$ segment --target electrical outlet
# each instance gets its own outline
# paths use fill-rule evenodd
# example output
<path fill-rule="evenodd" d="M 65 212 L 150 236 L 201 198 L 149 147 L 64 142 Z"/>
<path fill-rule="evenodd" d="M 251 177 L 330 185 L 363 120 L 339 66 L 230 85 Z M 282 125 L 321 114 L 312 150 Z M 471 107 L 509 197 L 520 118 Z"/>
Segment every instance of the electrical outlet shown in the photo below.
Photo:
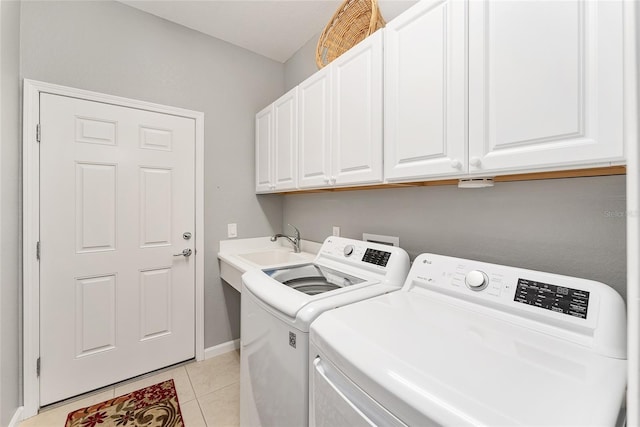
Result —
<path fill-rule="evenodd" d="M 333 226 L 333 236 L 338 236 L 339 238 L 340 234 L 340 227 L 338 226 Z"/>
<path fill-rule="evenodd" d="M 233 238 L 237 237 L 237 224 L 235 223 L 231 223 L 227 225 L 228 231 L 228 238 Z"/>

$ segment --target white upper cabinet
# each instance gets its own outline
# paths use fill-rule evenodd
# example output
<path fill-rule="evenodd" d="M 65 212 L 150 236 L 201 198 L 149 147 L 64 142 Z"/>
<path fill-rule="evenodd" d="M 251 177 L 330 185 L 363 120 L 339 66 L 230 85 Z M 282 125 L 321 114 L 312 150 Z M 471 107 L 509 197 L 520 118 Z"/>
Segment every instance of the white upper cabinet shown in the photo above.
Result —
<path fill-rule="evenodd" d="M 585 0 L 422 0 L 325 67 L 256 116 L 256 192 L 264 192 L 379 183 L 487 176 L 607 166 L 625 163 L 625 128 L 637 126 L 633 96 L 624 84 L 634 78 L 634 3 L 620 0 L 595 1 Z"/>
<path fill-rule="evenodd" d="M 330 155 L 331 131 L 330 126 L 331 120 L 330 67 L 325 67 L 300 84 L 298 88 L 299 100 L 298 128 L 299 126 L 298 183 L 300 188 L 320 187 L 329 184 L 331 173 L 331 160 Z"/>
<path fill-rule="evenodd" d="M 274 103 L 274 183 L 276 191 L 295 189 L 297 180 L 297 165 L 298 159 L 297 155 L 298 143 L 298 120 L 297 122 L 298 110 L 297 101 L 298 99 L 297 88 L 294 88 Z"/>
<path fill-rule="evenodd" d="M 467 2 L 456 0 L 421 1 L 386 25 L 385 29 L 384 122 L 384 143 L 385 179 L 389 181 L 417 178 L 459 175 L 467 172 L 466 68 L 467 48 L 465 27 Z"/>
<path fill-rule="evenodd" d="M 298 141 L 297 118 L 297 88 L 295 88 L 261 111 L 256 116 L 256 145 L 255 149 L 256 161 L 256 192 L 261 193 L 297 189 L 297 151 Z"/>
<path fill-rule="evenodd" d="M 256 138 L 255 150 L 256 188 L 257 193 L 273 191 L 272 162 L 273 134 L 273 104 L 272 104 L 256 114 L 255 126 Z"/>
<path fill-rule="evenodd" d="M 331 63 L 332 123 L 331 127 L 332 139 L 331 148 L 332 170 L 331 183 L 336 185 L 357 184 L 381 182 L 383 177 L 382 160 L 383 153 L 382 140 L 383 112 L 382 108 L 383 88 L 382 72 L 383 68 L 383 31 L 377 31 Z"/>
<path fill-rule="evenodd" d="M 356 185 L 382 182 L 382 90 L 383 86 L 382 77 L 383 62 L 382 47 L 382 31 L 378 31 L 358 44 L 299 85 L 299 155 L 298 188 L 317 188 L 344 185 Z"/>
<path fill-rule="evenodd" d="M 469 7 L 469 172 L 473 174 L 562 168 L 624 160 L 623 125 L 623 6 L 621 1 L 471 1 Z"/>

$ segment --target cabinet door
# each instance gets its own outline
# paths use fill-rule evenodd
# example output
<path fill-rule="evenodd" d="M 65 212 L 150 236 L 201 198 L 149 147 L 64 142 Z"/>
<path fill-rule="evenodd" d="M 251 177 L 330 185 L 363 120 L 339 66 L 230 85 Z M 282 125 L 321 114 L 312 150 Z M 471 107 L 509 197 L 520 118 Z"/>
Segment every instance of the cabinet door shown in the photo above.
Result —
<path fill-rule="evenodd" d="M 298 184 L 300 188 L 320 187 L 328 185 L 331 173 L 330 166 L 330 140 L 331 136 L 330 119 L 331 108 L 330 87 L 330 67 L 325 67 L 303 82 L 299 86 L 298 98 L 299 108 L 298 122 L 299 126 L 299 163 Z"/>
<path fill-rule="evenodd" d="M 256 114 L 255 125 L 255 130 L 256 134 L 255 141 L 255 158 L 256 180 L 256 192 L 261 193 L 273 191 L 272 162 L 273 128 L 273 104 L 272 104 Z"/>
<path fill-rule="evenodd" d="M 384 92 L 385 98 L 384 159 L 385 179 L 390 181 L 453 175 L 459 175 L 467 172 L 466 109 L 466 60 L 467 50 L 465 33 L 466 23 L 466 2 L 455 0 L 421 1 L 385 26 L 385 61 Z"/>
<path fill-rule="evenodd" d="M 623 2 L 615 1 L 472 1 L 469 6 L 469 138 L 470 172 L 549 169 L 623 159 Z"/>
<path fill-rule="evenodd" d="M 332 183 L 338 185 L 368 183 L 382 181 L 382 39 L 382 31 L 378 31 L 364 40 L 330 64 L 332 76 L 332 178 Z"/>
<path fill-rule="evenodd" d="M 297 146 L 298 142 L 297 119 L 297 86 L 274 102 L 273 112 L 274 116 L 274 152 L 273 156 L 274 182 L 276 192 L 282 190 L 295 189 L 297 180 Z"/>

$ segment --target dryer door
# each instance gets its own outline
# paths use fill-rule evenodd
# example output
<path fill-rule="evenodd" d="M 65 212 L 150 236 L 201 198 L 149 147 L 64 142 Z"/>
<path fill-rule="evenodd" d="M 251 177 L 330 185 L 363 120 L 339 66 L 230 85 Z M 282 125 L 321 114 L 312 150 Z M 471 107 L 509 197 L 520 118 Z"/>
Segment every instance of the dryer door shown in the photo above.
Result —
<path fill-rule="evenodd" d="M 357 427 L 374 426 L 387 426 L 398 427 L 406 425 L 374 400 L 345 376 L 332 364 L 318 356 L 314 360 L 311 368 L 310 383 L 310 410 L 309 423 L 311 427 L 322 427 L 345 426 Z"/>

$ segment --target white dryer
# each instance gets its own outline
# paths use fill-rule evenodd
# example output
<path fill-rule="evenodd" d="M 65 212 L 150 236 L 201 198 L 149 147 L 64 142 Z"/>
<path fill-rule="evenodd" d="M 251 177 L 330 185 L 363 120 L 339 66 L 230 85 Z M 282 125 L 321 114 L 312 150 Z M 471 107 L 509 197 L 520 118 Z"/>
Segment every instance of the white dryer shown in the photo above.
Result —
<path fill-rule="evenodd" d="M 249 271 L 242 276 L 243 286 L 241 305 L 241 375 L 240 420 L 242 426 L 302 427 L 308 424 L 308 335 L 310 323 L 325 311 L 401 289 L 409 269 L 409 257 L 403 249 L 379 244 L 337 237 L 329 237 L 325 241 L 313 263 L 277 269 Z"/>
<path fill-rule="evenodd" d="M 310 426 L 517 426 L 612 426 L 619 422 L 626 384 L 626 318 L 624 302 L 618 293 L 601 283 L 547 273 L 423 253 L 415 260 L 402 290 L 325 313 L 312 324 L 310 336 Z"/>

